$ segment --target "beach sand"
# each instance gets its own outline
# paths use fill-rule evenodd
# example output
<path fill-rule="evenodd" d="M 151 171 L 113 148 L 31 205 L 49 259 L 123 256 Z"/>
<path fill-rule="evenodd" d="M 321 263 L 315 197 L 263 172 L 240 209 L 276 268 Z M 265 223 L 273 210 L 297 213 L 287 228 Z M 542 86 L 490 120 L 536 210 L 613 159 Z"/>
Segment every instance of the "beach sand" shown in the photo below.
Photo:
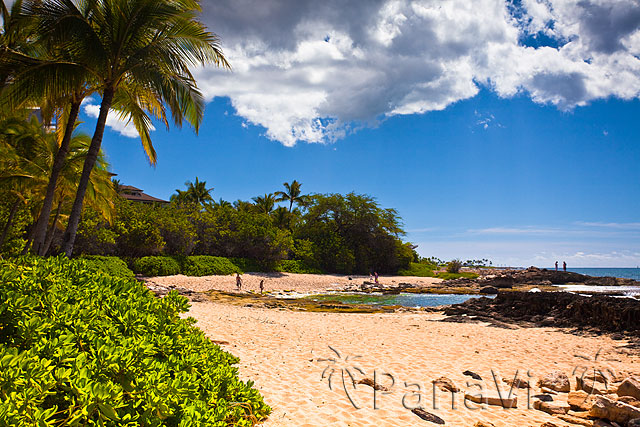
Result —
<path fill-rule="evenodd" d="M 242 275 L 243 291 L 259 291 L 259 282 L 264 279 L 265 292 L 276 291 L 292 291 L 302 293 L 323 292 L 333 290 L 340 290 L 350 285 L 360 284 L 369 280 L 369 276 L 324 275 L 281 273 L 247 273 Z M 172 285 L 200 292 L 211 290 L 216 290 L 230 292 L 236 292 L 235 275 L 219 276 L 206 276 L 198 277 L 179 275 L 147 278 L 145 282 L 165 286 Z M 438 278 L 403 276 L 385 276 L 378 279 L 382 285 L 392 285 L 404 282 L 424 286 L 429 286 L 443 282 Z"/>
<path fill-rule="evenodd" d="M 437 313 L 400 312 L 385 314 L 364 314 L 301 312 L 194 301 L 189 313 L 212 340 L 226 342 L 220 346 L 240 358 L 239 370 L 242 380 L 252 380 L 274 411 L 262 426 L 395 426 L 435 425 L 421 419 L 404 406 L 419 406 L 445 420 L 447 426 L 471 427 L 478 421 L 490 422 L 497 426 L 540 426 L 546 421 L 562 427 L 571 425 L 543 412 L 528 408 L 527 390 L 515 390 L 518 400 L 517 409 L 467 403 L 470 408 L 465 407 L 463 391 L 478 393 L 479 388 L 471 384 L 482 384 L 485 395 L 496 392 L 495 376 L 504 397 L 509 387 L 500 379 L 515 377 L 527 379 L 533 386 L 540 376 L 559 369 L 572 378 L 572 390 L 576 387 L 572 374 L 577 369 L 579 375 L 585 368 L 640 373 L 640 358 L 636 350 L 625 348 L 626 340 L 616 341 L 607 336 L 580 336 L 552 328 L 499 328 L 481 323 L 454 323 L 441 321 L 446 317 Z M 463 392 L 453 396 L 437 389 L 435 405 L 432 381 L 442 376 L 451 379 Z M 389 393 L 377 392 L 375 398 L 371 387 L 360 383 L 354 388 L 348 377 L 350 372 L 357 379 L 376 377 L 378 383 L 389 386 Z M 190 278 L 193 289 L 209 289 L 211 280 Z M 331 285 L 332 278 L 317 275 L 316 289 Z M 287 289 L 309 291 L 315 287 L 301 279 L 299 287 L 287 285 Z M 476 381 L 462 373 L 467 370 L 480 374 L 484 381 Z M 224 283 L 233 288 L 233 281 L 228 275 Z M 566 393 L 561 393 L 555 400 L 566 400 Z M 422 397 L 418 404 L 416 393 L 419 389 Z M 539 393 L 535 385 L 530 395 Z"/>

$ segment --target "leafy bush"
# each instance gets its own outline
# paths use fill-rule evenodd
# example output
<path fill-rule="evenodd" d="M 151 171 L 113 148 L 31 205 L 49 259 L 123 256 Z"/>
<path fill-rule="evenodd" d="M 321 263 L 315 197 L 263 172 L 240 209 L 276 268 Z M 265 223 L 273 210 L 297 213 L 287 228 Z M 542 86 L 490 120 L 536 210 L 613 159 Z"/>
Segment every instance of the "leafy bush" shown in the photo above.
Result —
<path fill-rule="evenodd" d="M 135 280 L 92 273 L 86 261 L 27 258 L 14 261 L 0 262 L 0 394 L 0 424 L 7 426 L 30 425 L 113 426 L 176 426 L 180 425 L 251 426 L 265 417 L 270 410 L 251 383 L 238 380 L 237 359 L 214 344 L 195 325 L 194 319 L 181 319 L 179 314 L 188 311 L 188 301 L 174 292 L 162 299 L 156 298 Z"/>
<path fill-rule="evenodd" d="M 275 266 L 275 271 L 302 274 L 323 274 L 323 271 L 317 268 L 312 267 L 308 265 L 304 262 L 300 260 L 282 260 Z"/>
<path fill-rule="evenodd" d="M 430 264 L 420 263 L 411 262 L 408 269 L 403 269 L 398 271 L 398 275 L 403 276 L 431 277 L 435 276 L 433 271 L 434 265 Z"/>
<path fill-rule="evenodd" d="M 203 256 L 191 256 L 182 258 L 182 274 L 190 276 L 223 275 L 228 275 L 241 271 L 229 258 L 201 255 Z"/>
<path fill-rule="evenodd" d="M 173 257 L 152 256 L 148 256 L 132 260 L 132 268 L 135 273 L 144 275 L 145 276 L 163 276 L 180 274 L 181 270 L 180 264 Z"/>
<path fill-rule="evenodd" d="M 250 272 L 262 272 L 271 270 L 255 260 L 247 258 L 231 258 L 230 261 L 235 265 L 239 272 L 243 273 Z"/>
<path fill-rule="evenodd" d="M 460 270 L 462 266 L 462 262 L 460 260 L 456 259 L 451 261 L 447 264 L 447 272 L 450 273 L 459 273 Z"/>
<path fill-rule="evenodd" d="M 80 258 L 90 270 L 95 271 L 102 272 L 108 275 L 118 277 L 133 278 L 134 274 L 123 260 L 117 257 L 111 256 L 106 256 L 88 255 Z"/>

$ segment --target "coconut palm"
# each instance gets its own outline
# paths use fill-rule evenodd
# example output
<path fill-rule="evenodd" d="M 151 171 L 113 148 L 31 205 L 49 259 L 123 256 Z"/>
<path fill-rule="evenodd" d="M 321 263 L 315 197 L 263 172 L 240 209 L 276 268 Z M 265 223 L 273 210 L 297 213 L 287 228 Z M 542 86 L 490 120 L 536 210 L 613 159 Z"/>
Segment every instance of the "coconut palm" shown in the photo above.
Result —
<path fill-rule="evenodd" d="M 170 1 L 166 0 L 53 0 L 46 2 L 31 0 L 33 4 L 39 3 L 40 28 L 47 37 L 71 48 L 73 53 L 72 63 L 85 69 L 92 77 L 92 83 L 99 87 L 101 104 L 95 130 L 80 180 L 64 238 L 64 252 L 71 255 L 90 174 L 95 164 L 102 140 L 109 111 L 116 104 L 126 106 L 127 113 L 121 114 L 136 126 L 144 147 L 150 157 L 155 157 L 149 134 L 151 122 L 148 114 L 164 116 L 166 104 L 174 121 L 179 126 L 186 120 L 197 131 L 203 115 L 204 102 L 188 67 L 195 65 L 210 63 L 229 68 L 220 48 L 217 37 L 195 19 L 201 8 L 197 0 Z"/>
<path fill-rule="evenodd" d="M 259 196 L 252 198 L 253 201 L 258 212 L 263 213 L 270 214 L 274 209 L 276 201 L 275 197 L 272 193 L 268 193 L 263 196 Z"/>
<path fill-rule="evenodd" d="M 11 188 L 12 193 L 17 197 L 16 202 L 26 203 L 35 217 L 40 210 L 43 195 L 47 186 L 49 174 L 58 152 L 58 142 L 55 134 L 48 132 L 34 115 L 25 121 L 27 112 L 23 112 L 0 122 L 0 184 L 4 188 Z M 70 204 L 90 143 L 90 136 L 76 133 L 70 141 L 69 155 L 65 160 L 55 193 L 54 201 L 57 205 L 56 213 L 49 231 L 45 237 L 45 251 L 51 244 L 52 234 L 59 222 L 68 212 L 64 212 L 65 207 L 70 208 Z M 100 153 L 97 165 L 90 178 L 87 201 L 109 221 L 113 207 L 114 192 L 103 156 Z M 6 236 L 12 219 L 13 205 L 8 220 L 2 234 Z M 29 238 L 33 239 L 33 226 Z M 49 224 L 49 216 L 45 224 Z M 25 251 L 29 249 L 27 244 Z"/>
<path fill-rule="evenodd" d="M 290 183 L 285 182 L 283 184 L 286 190 L 287 191 L 277 191 L 275 194 L 277 202 L 285 201 L 289 201 L 289 212 L 291 212 L 293 207 L 294 203 L 302 207 L 306 206 L 309 203 L 310 199 L 308 195 L 301 195 L 301 184 L 296 179 Z"/>
<path fill-rule="evenodd" d="M 184 191 L 177 189 L 176 194 L 172 195 L 170 201 L 177 203 L 188 203 L 203 206 L 203 207 L 214 201 L 210 193 L 212 192 L 214 188 L 206 188 L 206 181 L 199 181 L 198 177 L 196 177 L 195 182 L 187 181 L 184 185 L 188 188 Z"/>

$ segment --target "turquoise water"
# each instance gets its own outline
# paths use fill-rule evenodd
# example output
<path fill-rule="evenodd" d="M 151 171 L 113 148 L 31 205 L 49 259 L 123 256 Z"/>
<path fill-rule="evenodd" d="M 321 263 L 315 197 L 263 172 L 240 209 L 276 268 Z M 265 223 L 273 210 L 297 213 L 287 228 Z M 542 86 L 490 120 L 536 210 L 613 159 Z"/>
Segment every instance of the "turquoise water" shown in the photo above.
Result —
<path fill-rule="evenodd" d="M 568 271 L 575 272 L 581 274 L 598 277 L 604 277 L 608 276 L 613 277 L 634 279 L 640 281 L 640 268 L 568 268 Z"/>
<path fill-rule="evenodd" d="M 481 297 L 479 295 L 457 294 L 422 294 L 402 293 L 395 295 L 372 294 L 354 293 L 331 293 L 329 294 L 312 295 L 305 298 L 317 301 L 337 301 L 348 304 L 362 304 L 382 306 L 383 305 L 396 305 L 408 307 L 431 307 L 461 303 L 471 298 Z"/>

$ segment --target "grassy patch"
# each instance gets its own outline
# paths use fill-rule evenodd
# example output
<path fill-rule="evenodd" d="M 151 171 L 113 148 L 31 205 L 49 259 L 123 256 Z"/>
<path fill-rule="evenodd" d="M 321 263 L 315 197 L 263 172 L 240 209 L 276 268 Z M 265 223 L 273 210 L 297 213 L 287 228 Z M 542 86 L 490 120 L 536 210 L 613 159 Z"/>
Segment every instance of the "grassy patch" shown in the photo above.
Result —
<path fill-rule="evenodd" d="M 434 271 L 435 266 L 431 264 L 428 264 L 411 262 L 408 269 L 403 269 L 398 271 L 398 275 L 403 276 L 429 277 L 434 277 Z"/>

